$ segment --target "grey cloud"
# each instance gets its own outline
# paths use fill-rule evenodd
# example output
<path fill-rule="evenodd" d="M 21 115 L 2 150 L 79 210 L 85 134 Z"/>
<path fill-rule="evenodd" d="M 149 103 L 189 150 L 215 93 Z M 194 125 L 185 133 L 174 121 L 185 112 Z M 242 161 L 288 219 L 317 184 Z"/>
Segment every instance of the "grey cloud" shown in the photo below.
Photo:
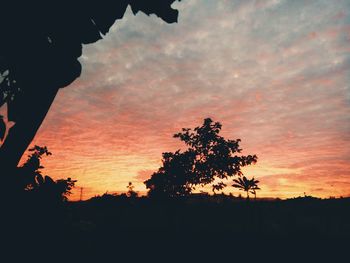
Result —
<path fill-rule="evenodd" d="M 111 174 L 113 168 L 121 173 L 129 171 L 133 158 L 114 159 L 111 155 L 118 156 L 124 154 L 137 155 L 152 163 L 145 170 L 156 168 L 162 151 L 176 150 L 180 144 L 170 137 L 180 128 L 198 126 L 203 118 L 210 116 L 223 123 L 226 135 L 231 138 L 242 138 L 246 149 L 251 150 L 263 159 L 282 167 L 290 167 L 297 164 L 306 169 L 307 160 L 322 163 L 326 157 L 343 159 L 344 155 L 349 154 L 350 135 L 350 56 L 348 51 L 349 2 L 344 0 L 336 3 L 328 1 L 234 1 L 190 0 L 175 4 L 180 11 L 179 24 L 166 25 L 159 18 L 142 15 L 133 16 L 129 10 L 124 19 L 118 22 L 107 36 L 97 44 L 85 46 L 82 59 L 83 69 L 82 77 L 70 87 L 61 91 L 36 140 L 51 146 L 53 152 L 67 151 L 67 155 L 77 156 L 72 162 L 60 155 L 64 163 L 51 168 L 62 172 L 67 164 L 72 169 L 95 157 L 96 163 L 88 163 L 93 170 L 102 163 L 107 169 L 104 173 Z M 130 174 L 128 178 L 112 178 L 113 182 L 126 182 L 138 174 Z M 350 176 L 348 172 L 339 168 L 343 181 Z M 327 172 L 320 166 L 317 173 L 320 177 Z M 141 161 L 134 166 L 147 166 L 147 161 Z M 300 153 L 310 150 L 310 155 Z M 61 143 L 56 142 L 58 137 L 62 138 Z"/>

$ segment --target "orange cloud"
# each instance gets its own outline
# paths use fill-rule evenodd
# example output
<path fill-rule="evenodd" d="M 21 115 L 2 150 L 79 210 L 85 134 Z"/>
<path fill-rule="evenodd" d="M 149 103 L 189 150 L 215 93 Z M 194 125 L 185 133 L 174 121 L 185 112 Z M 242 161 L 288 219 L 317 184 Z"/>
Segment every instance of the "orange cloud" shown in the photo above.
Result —
<path fill-rule="evenodd" d="M 258 164 L 246 170 L 247 176 L 255 176 L 262 182 L 260 196 L 291 197 L 305 193 L 323 197 L 349 195 L 350 118 L 349 75 L 350 68 L 349 45 L 348 5 L 342 4 L 336 5 L 321 1 L 302 3 L 290 3 L 286 1 L 263 1 L 257 6 L 251 2 L 219 1 L 203 4 L 195 0 L 179 2 L 180 18 L 178 25 L 165 25 L 158 20 L 140 15 L 135 17 L 127 14 L 125 19 L 114 27 L 111 34 L 97 44 L 84 47 L 82 77 L 71 86 L 61 90 L 45 121 L 33 143 L 48 146 L 54 155 L 44 160 L 45 173 L 55 178 L 71 177 L 78 180 L 78 186 L 84 188 L 84 198 L 108 192 L 124 192 L 129 181 L 134 183 L 137 191 L 146 191 L 142 181 L 161 165 L 161 152 L 174 151 L 184 146 L 171 136 L 184 127 L 198 126 L 206 116 L 223 123 L 223 136 L 232 139 L 241 138 L 244 152 L 259 155 Z M 79 199 L 79 188 L 72 198 Z"/>

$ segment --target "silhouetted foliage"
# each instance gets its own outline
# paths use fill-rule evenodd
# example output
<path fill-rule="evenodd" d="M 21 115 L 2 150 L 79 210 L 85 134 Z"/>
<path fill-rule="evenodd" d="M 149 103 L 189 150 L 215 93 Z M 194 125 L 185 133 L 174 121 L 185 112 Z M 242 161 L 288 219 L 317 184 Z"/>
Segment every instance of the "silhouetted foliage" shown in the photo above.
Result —
<path fill-rule="evenodd" d="M 226 184 L 222 182 L 218 182 L 217 184 L 213 184 L 212 186 L 212 190 L 215 195 L 216 192 L 214 191 L 220 191 L 224 189 L 227 185 Z"/>
<path fill-rule="evenodd" d="M 17 168 L 18 183 L 17 187 L 25 191 L 35 195 L 43 199 L 48 199 L 52 201 L 67 201 L 67 197 L 71 194 L 71 191 L 75 185 L 76 181 L 69 178 L 65 179 L 61 179 L 54 181 L 51 177 L 42 175 L 42 169 L 44 168 L 41 164 L 41 160 L 43 156 L 48 156 L 53 154 L 48 151 L 47 147 L 42 147 L 36 145 L 28 150 L 33 153 L 29 154 L 27 160 L 21 167 Z"/>
<path fill-rule="evenodd" d="M 48 151 L 47 147 L 42 147 L 35 145 L 34 147 L 29 149 L 28 151 L 33 153 L 32 154 L 28 155 L 28 159 L 26 161 L 22 166 L 18 168 L 20 176 L 21 176 L 22 186 L 25 190 L 32 190 L 37 188 L 44 183 L 44 180 L 41 171 L 44 167 L 40 163 L 43 156 L 45 155 L 47 156 L 52 155 L 52 153 Z"/>
<path fill-rule="evenodd" d="M 2 37 L 0 43 L 0 107 L 7 103 L 7 120 L 15 122 L 14 126 L 10 129 L 0 149 L 0 166 L 3 171 L 9 171 L 16 168 L 23 154 L 31 142 L 44 119 L 59 89 L 69 85 L 81 75 L 81 65 L 78 59 L 82 54 L 82 45 L 93 43 L 101 39 L 109 30 L 116 20 L 122 19 L 128 6 L 130 6 L 134 14 L 142 12 L 148 15 L 154 14 L 168 23 L 177 22 L 178 12 L 170 6 L 177 0 L 141 0 L 89 1 L 77 0 L 71 1 L 65 0 L 45 2 L 34 1 L 1 1 L 1 8 L 0 25 L 2 25 Z M 0 126 L 0 136 L 2 130 Z"/>
<path fill-rule="evenodd" d="M 255 195 L 255 199 L 256 197 L 256 190 L 260 190 L 260 189 L 257 184 L 260 182 L 253 177 L 252 179 L 248 179 L 244 176 L 237 179 L 233 179 L 234 183 L 232 186 L 241 190 L 245 191 L 247 195 L 247 201 L 249 198 L 249 193 L 251 193 Z"/>
<path fill-rule="evenodd" d="M 181 153 L 179 150 L 174 153 L 168 152 L 163 154 L 163 165 L 158 171 L 154 173 L 149 180 L 145 181 L 146 187 L 150 189 L 149 194 L 151 196 L 159 196 L 157 197 L 166 196 L 185 196 L 190 194 L 193 188 L 193 184 L 192 183 L 195 179 L 196 174 L 193 169 L 195 156 L 194 152 L 188 151 Z"/>
<path fill-rule="evenodd" d="M 129 181 L 127 188 L 128 189 L 127 194 L 126 192 L 127 197 L 131 198 L 135 198 L 138 197 L 138 193 L 135 191 L 134 190 L 134 186 L 131 181 L 130 183 Z"/>
<path fill-rule="evenodd" d="M 239 148 L 240 139 L 234 140 L 227 140 L 223 137 L 219 135 L 222 125 L 218 122 L 213 122 L 210 118 L 206 118 L 202 126 L 194 128 L 193 131 L 189 128 L 183 128 L 181 132 L 174 135 L 174 138 L 178 138 L 185 143 L 188 148 L 184 151 L 169 152 L 163 153 L 162 165 L 157 172 L 153 173 L 150 179 L 144 182 L 149 191 L 149 196 L 168 196 L 168 197 L 189 195 L 198 185 L 203 186 L 214 183 L 215 179 L 224 179 L 236 175 L 242 175 L 241 167 L 256 163 L 257 159 L 257 155 L 237 155 L 243 150 Z M 222 183 L 215 186 L 215 189 L 222 189 L 226 186 Z"/>

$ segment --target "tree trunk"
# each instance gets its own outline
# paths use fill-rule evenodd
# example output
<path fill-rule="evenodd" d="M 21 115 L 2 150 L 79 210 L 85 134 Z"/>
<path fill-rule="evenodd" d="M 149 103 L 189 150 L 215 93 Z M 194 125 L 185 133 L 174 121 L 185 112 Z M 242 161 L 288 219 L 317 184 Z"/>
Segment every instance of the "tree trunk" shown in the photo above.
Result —
<path fill-rule="evenodd" d="M 16 100 L 8 105 L 8 114 L 16 124 L 10 129 L 7 137 L 0 149 L 0 171 L 11 171 L 16 168 L 22 156 L 33 139 L 44 119 L 58 91 L 58 88 L 49 88 L 43 89 L 31 87 L 31 89 L 27 89 L 19 94 L 15 99 Z"/>

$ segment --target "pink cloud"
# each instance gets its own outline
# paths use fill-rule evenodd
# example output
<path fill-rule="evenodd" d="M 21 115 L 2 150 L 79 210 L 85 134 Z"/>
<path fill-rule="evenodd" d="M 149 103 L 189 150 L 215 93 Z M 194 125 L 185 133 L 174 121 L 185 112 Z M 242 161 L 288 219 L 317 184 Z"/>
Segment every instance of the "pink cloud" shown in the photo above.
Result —
<path fill-rule="evenodd" d="M 193 13 L 199 1 L 178 4 L 186 6 L 177 26 L 169 26 L 143 16 L 127 16 L 128 23 L 118 24 L 113 32 L 96 45 L 84 47 L 83 68 L 82 77 L 70 87 L 61 90 L 38 135 L 33 143 L 48 146 L 54 155 L 44 160 L 47 174 L 60 178 L 69 176 L 78 179 L 79 185 L 86 187 L 86 195 L 101 194 L 106 191 L 124 191 L 128 181 L 136 180 L 135 184 L 138 190 L 145 191 L 142 181 L 159 167 L 162 152 L 176 150 L 182 147 L 182 143 L 171 136 L 182 128 L 199 126 L 206 116 L 223 123 L 223 136 L 232 139 L 241 138 L 244 153 L 256 153 L 259 157 L 259 163 L 277 168 L 299 169 L 300 173 L 276 174 L 260 173 L 263 189 L 260 195 L 288 197 L 307 191 L 322 196 L 350 193 L 348 186 L 349 179 L 350 119 L 348 76 L 350 68 L 348 46 L 349 27 L 343 14 L 338 16 L 338 24 L 334 25 L 333 17 L 347 7 L 319 2 L 326 7 L 315 11 L 315 2 L 292 8 L 284 1 L 264 1 L 257 6 L 248 1 L 240 4 L 218 1 Z M 303 19 L 298 19 L 302 10 L 308 10 Z M 330 188 L 328 181 L 337 182 L 336 187 Z M 201 19 L 205 15 L 211 19 Z"/>

